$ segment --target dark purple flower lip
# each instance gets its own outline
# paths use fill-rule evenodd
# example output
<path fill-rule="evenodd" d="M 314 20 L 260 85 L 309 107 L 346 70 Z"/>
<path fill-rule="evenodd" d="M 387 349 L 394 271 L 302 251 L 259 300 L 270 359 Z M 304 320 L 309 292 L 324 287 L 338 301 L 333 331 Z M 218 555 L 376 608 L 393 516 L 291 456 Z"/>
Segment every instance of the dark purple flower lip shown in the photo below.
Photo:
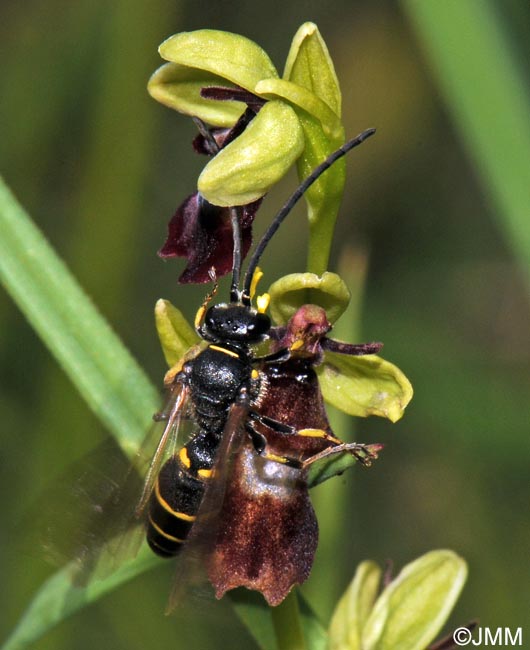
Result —
<path fill-rule="evenodd" d="M 218 277 L 228 273 L 232 270 L 233 239 L 230 221 L 230 208 L 212 205 L 196 192 L 185 199 L 169 222 L 167 240 L 157 254 L 162 258 L 183 257 L 187 258 L 187 264 L 178 281 L 182 283 L 204 283 L 212 281 L 209 272 L 213 266 Z M 252 243 L 252 220 L 262 200 L 240 207 L 242 254 L 246 255 Z"/>
<path fill-rule="evenodd" d="M 167 239 L 158 253 L 161 258 L 183 257 L 187 259 L 187 264 L 179 279 L 179 283 L 205 283 L 211 280 L 210 269 L 214 269 L 218 278 L 232 271 L 233 237 L 230 221 L 230 208 L 217 206 L 210 203 L 196 191 L 186 198 L 173 215 L 168 225 Z M 209 128 L 199 120 L 195 120 L 200 131 L 191 144 L 197 153 L 214 156 L 243 132 L 266 101 L 241 88 L 208 87 L 202 89 L 201 95 L 208 99 L 225 101 L 232 100 L 240 101 L 247 104 L 247 109 L 232 128 Z M 249 204 L 237 207 L 240 219 L 242 257 L 245 257 L 252 243 L 252 223 L 262 198 Z"/>

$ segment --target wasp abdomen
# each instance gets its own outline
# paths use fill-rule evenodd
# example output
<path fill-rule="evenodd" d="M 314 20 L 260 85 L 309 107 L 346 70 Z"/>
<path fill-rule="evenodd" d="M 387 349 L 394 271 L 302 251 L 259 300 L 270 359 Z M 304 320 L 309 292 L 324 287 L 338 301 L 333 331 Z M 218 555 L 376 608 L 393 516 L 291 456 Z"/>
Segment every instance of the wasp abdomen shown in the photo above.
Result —
<path fill-rule="evenodd" d="M 188 537 L 196 517 L 204 493 L 205 483 L 210 477 L 218 440 L 204 432 L 195 435 L 181 450 L 178 455 L 171 458 L 164 464 L 158 476 L 149 502 L 147 524 L 147 541 L 154 552 L 164 557 L 170 557 L 177 554 Z"/>

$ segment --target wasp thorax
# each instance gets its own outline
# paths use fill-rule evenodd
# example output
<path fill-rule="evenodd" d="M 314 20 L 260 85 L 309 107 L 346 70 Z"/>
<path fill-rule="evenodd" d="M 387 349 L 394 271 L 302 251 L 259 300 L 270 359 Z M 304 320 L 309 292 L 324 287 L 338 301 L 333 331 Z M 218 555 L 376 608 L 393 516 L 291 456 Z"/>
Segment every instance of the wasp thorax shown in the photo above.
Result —
<path fill-rule="evenodd" d="M 271 322 L 267 315 L 247 306 L 240 304 L 218 304 L 208 309 L 205 315 L 202 333 L 206 338 L 226 341 L 251 343 L 261 341 L 271 328 Z"/>

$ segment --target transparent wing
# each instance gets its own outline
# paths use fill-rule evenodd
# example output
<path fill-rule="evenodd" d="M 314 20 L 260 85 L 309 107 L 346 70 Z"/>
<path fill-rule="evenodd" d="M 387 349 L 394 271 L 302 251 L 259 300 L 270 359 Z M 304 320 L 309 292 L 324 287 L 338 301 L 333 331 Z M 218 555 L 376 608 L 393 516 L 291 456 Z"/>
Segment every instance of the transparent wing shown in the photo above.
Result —
<path fill-rule="evenodd" d="M 170 394 L 164 410 L 156 416 L 157 420 L 165 424 L 153 454 L 148 453 L 152 442 L 147 440 L 147 446 L 142 446 L 136 463 L 141 471 L 146 458 L 151 458 L 150 464 L 146 474 L 143 489 L 135 510 L 135 517 L 140 517 L 151 495 L 156 479 L 165 459 L 174 454 L 182 444 L 182 436 L 178 434 L 182 432 L 181 424 L 187 417 L 187 407 L 189 396 L 189 389 L 177 380 L 170 388 Z"/>
<path fill-rule="evenodd" d="M 188 415 L 189 389 L 177 379 L 169 388 L 167 400 L 162 411 L 154 415 L 155 422 L 130 466 L 127 477 L 117 495 L 117 504 L 105 514 L 112 520 L 101 540 L 100 547 L 94 555 L 94 561 L 90 563 L 83 562 L 83 574 L 90 574 L 90 578 L 100 579 L 114 572 L 124 561 L 135 557 L 145 537 L 143 521 L 143 512 L 152 492 L 159 472 L 166 459 L 175 453 L 184 441 L 191 428 L 183 425 L 191 425 Z"/>
<path fill-rule="evenodd" d="M 171 385 L 165 407 L 155 418 L 155 422 L 133 461 L 129 460 L 113 439 L 109 438 L 70 467 L 40 495 L 39 499 L 22 520 L 20 530 L 30 554 L 39 554 L 55 565 L 74 564 L 73 579 L 76 584 L 86 584 L 90 581 L 108 576 L 124 562 L 136 554 L 145 535 L 143 523 L 140 516 L 153 488 L 156 476 L 166 457 L 175 452 L 189 430 L 188 405 L 189 390 L 180 382 L 176 381 Z"/>
<path fill-rule="evenodd" d="M 174 580 L 167 607 L 167 613 L 172 612 L 188 593 L 190 586 L 203 585 L 207 582 L 206 566 L 209 558 L 214 549 L 219 527 L 224 524 L 220 517 L 228 484 L 232 477 L 234 461 L 247 437 L 244 426 L 248 416 L 248 405 L 236 403 L 231 407 L 216 455 L 212 476 L 206 486 L 204 495 L 193 527 L 181 553 L 178 557 Z"/>

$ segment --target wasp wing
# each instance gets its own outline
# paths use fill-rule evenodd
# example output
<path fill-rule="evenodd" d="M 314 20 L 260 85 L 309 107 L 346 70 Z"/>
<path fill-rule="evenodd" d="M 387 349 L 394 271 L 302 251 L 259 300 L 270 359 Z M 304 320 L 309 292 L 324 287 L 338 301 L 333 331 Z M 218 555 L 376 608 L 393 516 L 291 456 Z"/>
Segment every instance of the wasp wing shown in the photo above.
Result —
<path fill-rule="evenodd" d="M 248 417 L 248 404 L 237 402 L 230 409 L 217 452 L 212 474 L 205 487 L 205 491 L 195 521 L 188 538 L 178 558 L 173 585 L 166 612 L 172 611 L 182 600 L 192 586 L 204 585 L 207 579 L 205 568 L 214 549 L 219 529 L 223 526 L 220 516 L 228 487 L 232 478 L 234 462 L 246 437 L 245 424 Z"/>
<path fill-rule="evenodd" d="M 97 561 L 92 569 L 92 575 L 96 578 L 102 578 L 113 572 L 125 561 L 135 556 L 145 536 L 143 517 L 144 510 L 153 490 L 158 474 L 166 459 L 175 454 L 190 430 L 182 425 L 189 422 L 188 411 L 189 389 L 177 379 L 171 385 L 168 390 L 168 396 L 162 411 L 154 415 L 155 422 L 130 466 L 124 486 L 117 494 L 117 503 L 113 504 L 114 522 L 122 520 L 122 524 L 113 523 L 107 530 L 101 552 L 97 553 Z M 145 477 L 139 490 L 137 477 Z M 134 481 L 135 491 L 129 487 Z"/>
<path fill-rule="evenodd" d="M 148 439 L 147 445 L 142 446 L 137 458 L 136 463 L 140 470 L 145 464 L 145 459 L 150 458 L 150 464 L 145 476 L 145 480 L 142 492 L 135 509 L 135 517 L 140 517 L 151 495 L 156 479 L 163 464 L 167 457 L 174 454 L 181 444 L 181 422 L 187 418 L 187 405 L 189 397 L 189 389 L 180 382 L 176 380 L 170 388 L 169 398 L 163 411 L 155 416 L 157 420 L 164 423 L 164 427 L 162 433 L 159 437 L 154 453 L 150 452 L 152 445 Z"/>
<path fill-rule="evenodd" d="M 55 565 L 72 564 L 72 580 L 80 586 L 107 576 L 136 554 L 144 536 L 144 527 L 140 517 L 143 502 L 148 498 L 158 471 L 166 456 L 172 453 L 181 444 L 186 433 L 188 390 L 179 380 L 170 386 L 167 402 L 131 463 L 114 439 L 108 438 L 65 471 L 40 494 L 37 502 L 25 515 L 20 525 L 22 544 L 30 554 L 38 554 Z"/>

